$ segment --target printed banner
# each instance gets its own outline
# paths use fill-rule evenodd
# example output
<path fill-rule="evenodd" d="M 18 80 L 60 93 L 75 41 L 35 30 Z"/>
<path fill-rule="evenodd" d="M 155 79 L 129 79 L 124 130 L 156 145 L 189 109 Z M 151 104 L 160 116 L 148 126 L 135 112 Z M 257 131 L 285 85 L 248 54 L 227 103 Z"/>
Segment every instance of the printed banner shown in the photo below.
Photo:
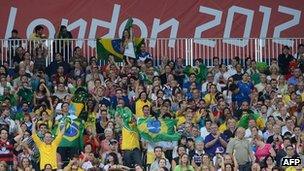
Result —
<path fill-rule="evenodd" d="M 93 38 L 105 36 L 109 38 L 120 37 L 121 33 L 125 26 L 129 17 L 133 17 L 135 28 L 136 37 L 140 36 L 149 38 L 164 37 L 176 38 L 177 37 L 198 38 L 202 37 L 207 38 L 215 37 L 219 38 L 242 37 L 303 37 L 303 16 L 301 13 L 304 9 L 303 1 L 299 0 L 288 1 L 280 0 L 275 1 L 269 0 L 248 1 L 234 0 L 227 1 L 217 0 L 210 1 L 198 0 L 157 0 L 153 1 L 141 0 L 113 0 L 113 1 L 61 0 L 26 0 L 22 1 L 14 0 L 4 0 L 0 2 L 0 30 L 1 38 L 8 38 L 12 29 L 15 28 L 19 31 L 21 37 L 28 37 L 37 24 L 44 24 L 48 29 L 48 36 L 53 37 L 61 24 L 67 25 L 72 32 L 74 38 Z"/>

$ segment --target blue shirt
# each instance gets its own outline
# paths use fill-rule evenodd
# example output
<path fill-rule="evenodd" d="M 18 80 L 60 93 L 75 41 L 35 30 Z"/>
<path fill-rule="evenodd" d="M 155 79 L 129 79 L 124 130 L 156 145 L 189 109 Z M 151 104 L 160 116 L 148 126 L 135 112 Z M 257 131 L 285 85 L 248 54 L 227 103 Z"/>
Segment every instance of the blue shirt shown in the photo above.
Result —
<path fill-rule="evenodd" d="M 290 77 L 288 80 L 288 84 L 297 85 L 298 81 L 298 79 L 294 76 Z"/>
<path fill-rule="evenodd" d="M 144 61 L 149 58 L 151 59 L 151 57 L 150 53 L 146 52 L 141 52 L 137 54 L 137 58 L 141 61 Z"/>
<path fill-rule="evenodd" d="M 234 94 L 232 94 L 232 102 L 237 102 L 237 105 L 240 107 L 242 103 L 242 102 L 247 101 L 249 103 L 250 103 L 250 99 L 249 96 L 247 96 L 242 93 L 241 92 L 240 90 L 238 93 Z"/>
<path fill-rule="evenodd" d="M 222 147 L 224 149 L 225 149 L 220 142 L 219 138 L 211 147 L 207 148 L 205 146 L 205 152 L 209 155 L 210 155 L 211 158 L 215 156 L 216 155 L 215 153 L 217 148 Z M 215 139 L 213 135 L 211 133 L 205 137 L 205 139 L 204 143 L 207 144 L 209 142 L 210 142 Z M 227 141 L 225 137 L 224 138 L 223 134 L 221 134 L 220 137 L 226 141 Z"/>
<path fill-rule="evenodd" d="M 248 96 L 247 98 L 249 98 L 249 94 L 250 95 L 254 87 L 253 83 L 251 82 L 246 83 L 242 81 L 239 81 L 237 84 L 237 85 L 239 89 L 240 93 L 242 93 L 246 96 Z"/>

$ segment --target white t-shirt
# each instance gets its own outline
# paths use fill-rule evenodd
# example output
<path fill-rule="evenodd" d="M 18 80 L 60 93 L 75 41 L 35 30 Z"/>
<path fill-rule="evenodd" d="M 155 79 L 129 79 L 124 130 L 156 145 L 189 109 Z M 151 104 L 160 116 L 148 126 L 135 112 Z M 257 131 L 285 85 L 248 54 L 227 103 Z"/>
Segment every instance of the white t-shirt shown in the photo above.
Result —
<path fill-rule="evenodd" d="M 206 127 L 202 127 L 200 130 L 201 134 L 201 136 L 203 139 L 207 138 L 205 137 L 211 133 L 207 131 Z"/>

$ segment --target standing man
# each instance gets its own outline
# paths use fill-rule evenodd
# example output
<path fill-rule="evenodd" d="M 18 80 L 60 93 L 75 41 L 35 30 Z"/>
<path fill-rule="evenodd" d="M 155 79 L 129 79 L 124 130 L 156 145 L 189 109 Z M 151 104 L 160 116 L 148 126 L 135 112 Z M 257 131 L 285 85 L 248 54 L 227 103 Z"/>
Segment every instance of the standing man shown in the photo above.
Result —
<path fill-rule="evenodd" d="M 142 165 L 140 145 L 138 132 L 136 130 L 136 119 L 133 117 L 135 116 L 132 116 L 128 118 L 123 118 L 123 120 L 127 120 L 130 122 L 126 123 L 123 123 L 122 134 L 122 138 L 121 151 L 122 149 L 124 155 L 123 158 L 124 165 L 133 168 L 137 165 Z"/>
<path fill-rule="evenodd" d="M 293 59 L 294 61 L 294 57 L 290 54 L 290 48 L 288 46 L 284 46 L 283 49 L 283 53 L 278 56 L 278 65 L 280 69 L 280 73 L 283 75 L 284 75 L 288 74 L 289 68 L 289 64 Z"/>
<path fill-rule="evenodd" d="M 32 132 L 32 136 L 33 140 L 37 146 L 40 153 L 40 167 L 41 171 L 46 165 L 51 165 L 53 169 L 57 169 L 58 164 L 57 161 L 57 149 L 63 137 L 63 135 L 65 131 L 65 125 L 61 128 L 58 134 L 54 140 L 53 141 L 52 133 L 50 132 L 46 132 L 44 136 L 43 141 L 39 138 L 36 132 L 36 120 L 33 121 Z"/>
<path fill-rule="evenodd" d="M 250 171 L 251 169 L 252 161 L 255 161 L 255 158 L 251 150 L 250 142 L 244 138 L 245 134 L 245 129 L 241 127 L 239 127 L 236 132 L 235 138 L 230 139 L 230 140 L 227 146 L 226 152 L 229 154 L 234 156 L 239 166 L 239 171 Z"/>
<path fill-rule="evenodd" d="M 212 123 L 211 127 L 211 131 L 209 135 L 206 136 L 205 141 L 205 151 L 209 156 L 214 157 L 216 154 L 216 149 L 220 147 L 222 148 L 226 148 L 227 144 L 225 137 L 219 132 L 217 123 Z"/>

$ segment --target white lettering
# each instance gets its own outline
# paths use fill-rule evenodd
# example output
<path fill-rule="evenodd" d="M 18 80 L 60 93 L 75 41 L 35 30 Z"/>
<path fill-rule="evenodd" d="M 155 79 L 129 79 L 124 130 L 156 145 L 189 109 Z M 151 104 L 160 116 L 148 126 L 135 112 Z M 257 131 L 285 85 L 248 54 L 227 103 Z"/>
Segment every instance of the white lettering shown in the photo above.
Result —
<path fill-rule="evenodd" d="M 85 37 L 85 33 L 87 25 L 87 22 L 83 19 L 82 18 L 68 25 L 68 19 L 64 19 L 64 17 L 61 22 L 61 25 L 63 25 L 67 26 L 67 30 L 69 30 L 70 31 L 79 27 L 79 31 L 78 34 L 77 39 L 84 39 Z M 79 40 L 76 42 L 76 46 L 82 47 L 83 41 Z"/>
<path fill-rule="evenodd" d="M 223 42 L 229 44 L 231 44 L 237 46 L 244 47 L 248 44 L 251 31 L 254 13 L 254 12 L 255 11 L 244 8 L 236 6 L 231 6 L 228 11 L 226 23 L 224 33 L 224 38 Z M 237 13 L 242 14 L 247 16 L 246 21 L 245 28 L 243 36 L 244 40 L 234 39 L 229 39 L 231 38 L 230 36 L 233 22 L 234 14 Z"/>
<path fill-rule="evenodd" d="M 260 38 L 262 39 L 262 43 L 259 45 L 262 47 L 266 46 L 265 45 L 265 39 L 267 36 L 267 35 L 269 24 L 271 13 L 271 8 L 264 6 L 260 6 L 259 11 L 263 13 L 263 19 L 261 28 L 260 33 Z"/>
<path fill-rule="evenodd" d="M 177 37 L 177 33 L 179 25 L 179 21 L 173 18 L 167 21 L 162 24 L 160 24 L 160 19 L 156 18 L 155 18 L 153 22 L 152 30 L 151 35 L 151 40 L 149 46 L 150 47 L 155 47 L 156 43 L 156 40 L 158 33 L 170 27 L 171 27 L 170 35 L 169 40 L 170 38 L 168 46 L 170 47 L 174 47 L 176 39 L 175 38 Z"/>
<path fill-rule="evenodd" d="M 103 36 L 101 37 L 108 38 L 113 38 L 115 37 L 115 33 L 117 24 L 120 11 L 120 5 L 115 4 L 114 7 L 113 11 L 112 16 L 111 22 L 109 22 L 93 18 L 91 24 L 89 35 L 89 39 L 95 39 L 96 37 L 97 27 L 101 27 L 108 28 L 109 30 L 109 32 Z M 92 40 L 88 42 L 89 46 L 91 46 L 93 49 L 96 45 L 96 42 L 93 40 Z"/>
<path fill-rule="evenodd" d="M 135 36 L 138 37 L 147 38 L 148 36 L 148 31 L 146 26 L 144 22 L 141 20 L 137 18 L 133 18 L 133 25 L 137 25 L 140 29 L 141 31 L 141 35 Z M 123 32 L 123 31 L 128 20 L 127 18 L 125 21 L 123 21 L 119 28 L 119 36 L 121 39 Z"/>
<path fill-rule="evenodd" d="M 11 37 L 11 32 L 14 28 L 15 21 L 17 12 L 17 8 L 13 7 L 11 7 L 8 19 L 8 22 L 5 35 L 5 39 L 9 39 L 7 38 Z M 6 40 L 4 46 L 5 47 L 9 46 L 8 45 L 8 43 Z"/>
<path fill-rule="evenodd" d="M 33 32 L 34 28 L 38 25 L 42 25 L 46 26 L 49 32 L 49 38 L 54 38 L 55 32 L 56 32 L 55 29 L 54 25 L 48 20 L 44 18 L 38 18 L 34 20 L 28 25 L 26 33 L 28 39 Z"/>
<path fill-rule="evenodd" d="M 273 38 L 280 38 L 280 36 L 281 32 L 287 29 L 299 24 L 300 20 L 301 11 L 294 9 L 283 6 L 279 6 L 279 7 L 278 11 L 282 13 L 288 14 L 293 16 L 293 19 L 292 19 L 287 22 L 281 24 L 275 27 L 273 35 Z M 290 40 L 278 40 L 274 39 L 273 42 L 278 43 L 280 44 L 289 46 L 293 46 L 294 41 Z"/>
<path fill-rule="evenodd" d="M 201 39 L 202 32 L 203 32 L 220 24 L 222 16 L 222 11 L 217 10 L 215 9 L 202 6 L 200 6 L 199 11 L 200 13 L 204 13 L 215 16 L 214 20 L 210 21 L 206 23 L 196 27 L 194 37 L 194 43 L 195 43 L 207 46 L 214 47 L 215 47 L 216 43 L 217 42 L 210 39 Z"/>
<path fill-rule="evenodd" d="M 11 32 L 14 28 L 14 25 L 16 17 L 17 12 L 17 8 L 13 7 L 12 8 L 11 6 L 9 15 L 8 20 L 8 22 L 6 30 L 5 39 L 9 39 L 7 38 L 11 37 Z"/>

